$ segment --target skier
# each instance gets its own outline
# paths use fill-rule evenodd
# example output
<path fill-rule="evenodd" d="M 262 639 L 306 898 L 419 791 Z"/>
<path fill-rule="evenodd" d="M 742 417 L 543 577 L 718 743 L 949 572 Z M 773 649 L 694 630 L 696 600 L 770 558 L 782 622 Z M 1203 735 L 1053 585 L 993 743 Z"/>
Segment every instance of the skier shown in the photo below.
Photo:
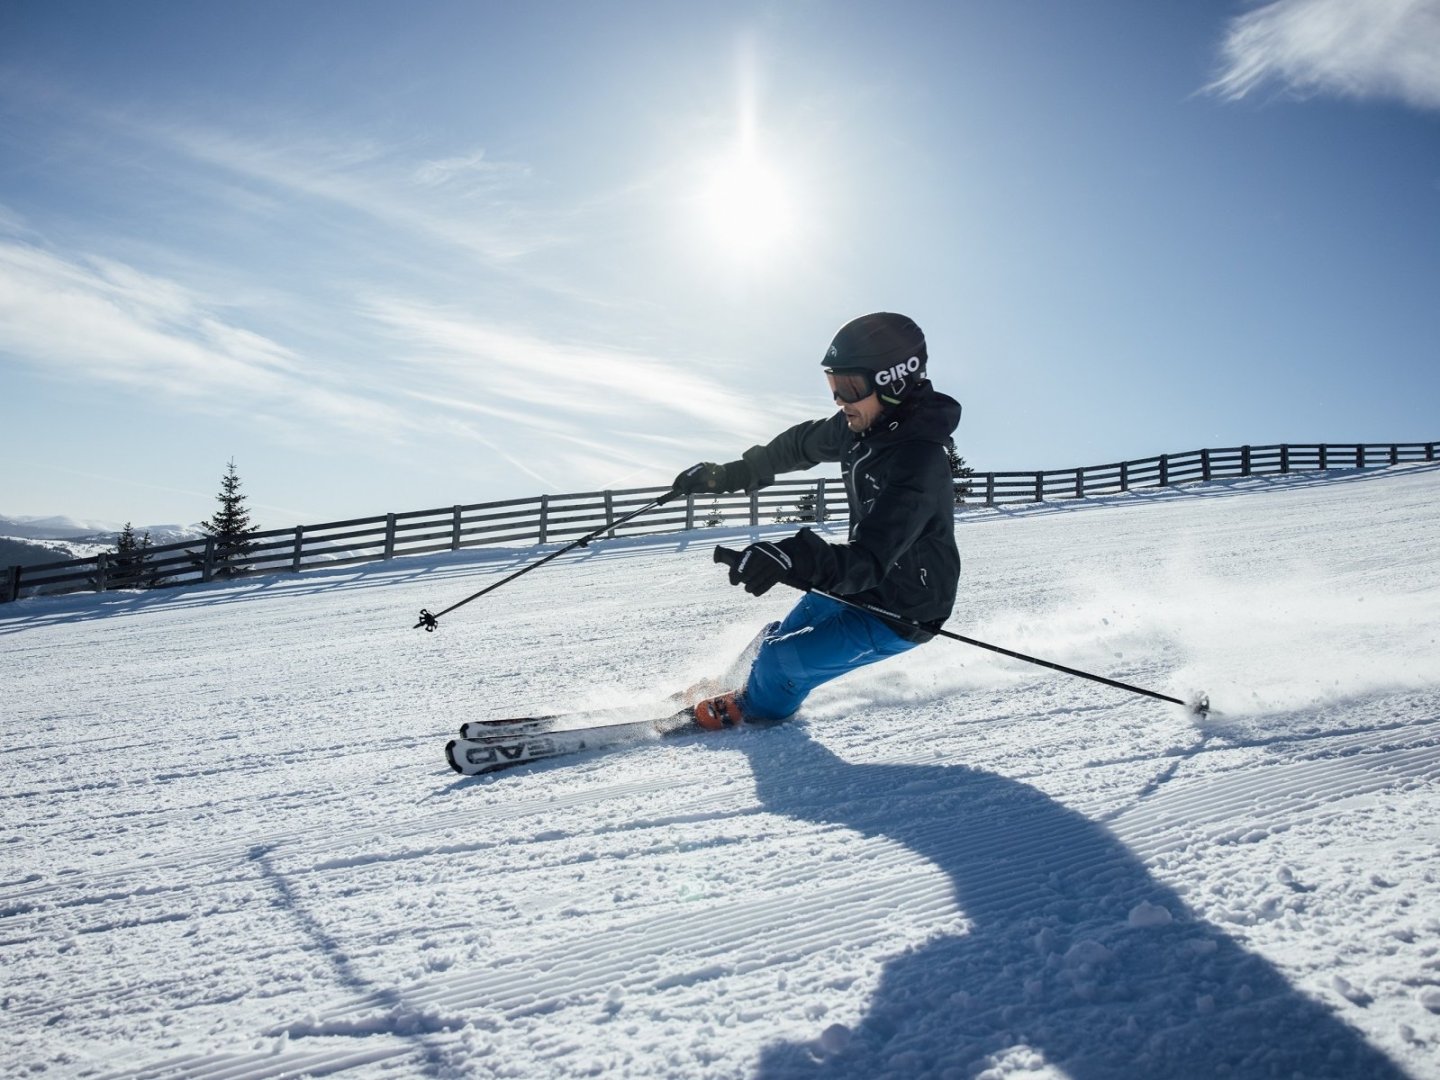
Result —
<path fill-rule="evenodd" d="M 883 311 L 854 319 L 839 330 L 821 361 L 838 411 L 825 419 L 802 422 L 729 463 L 701 462 L 679 473 L 673 491 L 685 495 L 759 489 L 771 484 L 778 474 L 807 469 L 821 462 L 840 461 L 850 512 L 848 544 L 828 543 L 805 527 L 789 538 L 749 544 L 729 572 L 729 582 L 758 597 L 783 579 L 877 606 L 913 621 L 939 626 L 952 611 L 961 569 L 953 532 L 954 488 L 947 452 L 961 415 L 960 403 L 934 389 L 927 377 L 927 349 L 923 333 L 913 319 Z M 706 729 L 778 722 L 794 714 L 812 689 L 849 671 L 907 651 L 934 636 L 806 592 L 783 621 L 766 626 L 742 687 L 701 701 L 693 708 L 696 721 Z"/>

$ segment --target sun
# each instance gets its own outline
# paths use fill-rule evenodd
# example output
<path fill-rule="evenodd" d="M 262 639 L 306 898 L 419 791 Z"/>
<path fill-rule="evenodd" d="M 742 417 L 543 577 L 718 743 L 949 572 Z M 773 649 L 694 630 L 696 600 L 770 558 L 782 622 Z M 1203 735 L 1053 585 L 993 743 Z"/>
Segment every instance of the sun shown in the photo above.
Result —
<path fill-rule="evenodd" d="M 748 273 L 769 266 L 798 246 L 801 229 L 793 160 L 770 151 L 774 143 L 761 119 L 762 81 L 755 42 L 744 40 L 737 54 L 738 68 L 735 125 L 731 141 L 714 146 L 712 152 L 697 159 L 700 172 L 687 209 L 693 214 L 693 224 L 710 252 Z"/>
<path fill-rule="evenodd" d="M 788 186 L 777 168 L 760 157 L 752 148 L 744 147 L 715 162 L 709 170 L 699 204 L 700 223 L 711 243 L 722 253 L 737 261 L 751 262 L 776 254 L 788 245 L 795 231 L 795 210 Z"/>

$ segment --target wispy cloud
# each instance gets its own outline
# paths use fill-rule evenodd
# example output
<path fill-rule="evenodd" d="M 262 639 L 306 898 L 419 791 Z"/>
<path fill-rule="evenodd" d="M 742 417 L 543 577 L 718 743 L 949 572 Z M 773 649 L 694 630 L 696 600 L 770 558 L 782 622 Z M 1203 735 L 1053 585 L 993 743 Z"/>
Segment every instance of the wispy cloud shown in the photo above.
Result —
<path fill-rule="evenodd" d="M 785 403 L 768 400 L 763 392 L 746 396 L 700 369 L 695 361 L 659 357 L 602 345 L 548 340 L 520 330 L 415 303 L 396 300 L 376 300 L 368 311 L 402 346 L 404 359 L 419 370 L 442 376 L 451 386 L 485 402 L 503 401 L 510 416 L 533 413 L 544 423 L 559 413 L 579 418 L 604 417 L 614 420 L 661 416 L 742 432 L 767 429 Z"/>
<path fill-rule="evenodd" d="M 25 233 L 29 231 L 29 225 L 22 214 L 3 203 L 0 203 L 0 231 L 14 235 Z"/>
<path fill-rule="evenodd" d="M 113 171 L 117 160 L 136 168 L 153 168 L 151 180 L 166 183 L 193 197 L 210 196 L 219 212 L 279 216 L 295 208 L 323 204 L 368 218 L 373 228 L 392 229 L 411 238 L 467 250 L 484 262 L 502 265 L 558 242 L 554 226 L 527 195 L 534 179 L 528 163 L 498 159 L 481 147 L 448 148 L 445 154 L 428 153 L 414 142 L 397 144 L 359 134 L 340 136 L 314 130 L 311 116 L 274 114 L 234 117 L 225 125 L 190 118 L 180 108 L 97 102 L 60 83 L 38 78 L 20 68 L 0 66 L 0 92 L 26 105 L 33 119 L 45 119 L 47 137 L 63 146 L 66 154 L 79 159 L 96 146 L 106 148 L 105 167 Z M 170 160 L 153 158 L 156 149 L 172 156 Z M 126 154 L 133 145 L 148 152 Z"/>
<path fill-rule="evenodd" d="M 410 301 L 377 298 L 366 310 L 387 338 L 396 342 L 396 361 L 403 366 L 406 391 L 463 426 L 473 424 L 476 438 L 504 441 L 495 432 L 508 430 L 528 444 L 527 470 L 560 490 L 581 479 L 603 485 L 632 474 L 678 468 L 690 454 L 737 453 L 750 443 L 770 437 L 805 411 L 801 404 L 769 395 L 765 386 L 748 395 L 731 388 L 693 359 L 668 358 L 597 344 L 546 339 L 529 332 Z M 656 454 L 657 438 L 666 448 Z"/>
<path fill-rule="evenodd" d="M 173 281 L 150 275 L 115 260 L 97 257 L 66 257 L 34 245 L 0 239 L 0 354 L 58 376 L 124 387 L 211 413 L 228 415 L 243 411 L 297 433 L 311 425 L 397 439 L 412 428 L 408 420 L 390 406 L 346 392 L 333 376 L 282 344 L 226 320 L 204 298 Z"/>
<path fill-rule="evenodd" d="M 491 161 L 482 149 L 446 159 L 416 161 L 406 151 L 365 140 L 336 140 L 281 133 L 254 137 L 202 126 L 142 121 L 134 123 L 135 131 L 191 159 L 275 191 L 334 204 L 417 238 L 463 248 L 490 263 L 505 263 L 559 242 L 553 231 L 535 212 L 527 212 L 517 189 L 531 174 L 524 163 Z"/>
<path fill-rule="evenodd" d="M 1288 91 L 1303 96 L 1326 94 L 1360 99 L 1389 98 L 1424 109 L 1440 109 L 1440 0 L 1275 0 L 1233 20 L 1223 49 L 1224 70 L 1207 89 L 1229 99 L 1241 99 L 1267 84 L 1279 84 Z"/>
<path fill-rule="evenodd" d="M 427 188 L 458 187 L 468 192 L 493 191 L 506 184 L 522 181 L 532 176 L 530 168 L 523 163 L 494 161 L 481 149 L 468 154 L 442 159 L 422 161 L 412 172 L 415 182 Z"/>
<path fill-rule="evenodd" d="M 111 258 L 63 253 L 13 238 L 0 237 L 0 360 L 24 364 L 60 379 L 119 388 L 196 413 L 245 417 L 248 425 L 292 442 L 309 442 L 339 435 L 399 443 L 441 439 L 482 446 L 482 461 L 501 462 L 556 491 L 663 480 L 693 457 L 734 453 L 773 434 L 806 410 L 799 403 L 775 397 L 760 385 L 752 396 L 730 388 L 702 364 L 602 345 L 556 340 L 415 302 L 375 299 L 362 309 L 393 356 L 384 362 L 355 362 L 343 369 L 242 325 L 225 309 L 189 287 Z"/>

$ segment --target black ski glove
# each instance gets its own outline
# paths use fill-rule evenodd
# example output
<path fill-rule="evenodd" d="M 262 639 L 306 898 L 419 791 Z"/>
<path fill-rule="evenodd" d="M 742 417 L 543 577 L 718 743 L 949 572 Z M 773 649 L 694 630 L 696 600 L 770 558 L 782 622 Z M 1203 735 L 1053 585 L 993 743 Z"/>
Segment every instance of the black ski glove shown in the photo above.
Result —
<path fill-rule="evenodd" d="M 743 585 L 749 594 L 761 596 L 776 584 L 783 581 L 801 588 L 809 586 L 813 569 L 813 561 L 802 534 L 778 541 L 764 541 L 753 544 L 744 549 L 739 560 L 729 570 L 729 580 L 732 585 Z"/>
<path fill-rule="evenodd" d="M 741 490 L 753 486 L 754 474 L 750 466 L 743 459 L 725 464 L 702 462 L 682 471 L 675 479 L 672 485 L 672 492 L 679 495 L 706 494 Z"/>

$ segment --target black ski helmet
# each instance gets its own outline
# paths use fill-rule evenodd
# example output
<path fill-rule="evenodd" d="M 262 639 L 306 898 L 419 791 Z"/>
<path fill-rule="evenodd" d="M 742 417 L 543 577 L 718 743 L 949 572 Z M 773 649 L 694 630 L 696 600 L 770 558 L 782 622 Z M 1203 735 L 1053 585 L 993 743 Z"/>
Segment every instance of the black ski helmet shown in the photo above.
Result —
<path fill-rule="evenodd" d="M 827 372 L 862 371 L 870 373 L 882 402 L 893 407 L 926 378 L 927 351 L 924 335 L 919 326 L 907 316 L 888 312 L 879 312 L 862 316 L 847 323 L 837 332 L 822 361 Z"/>

